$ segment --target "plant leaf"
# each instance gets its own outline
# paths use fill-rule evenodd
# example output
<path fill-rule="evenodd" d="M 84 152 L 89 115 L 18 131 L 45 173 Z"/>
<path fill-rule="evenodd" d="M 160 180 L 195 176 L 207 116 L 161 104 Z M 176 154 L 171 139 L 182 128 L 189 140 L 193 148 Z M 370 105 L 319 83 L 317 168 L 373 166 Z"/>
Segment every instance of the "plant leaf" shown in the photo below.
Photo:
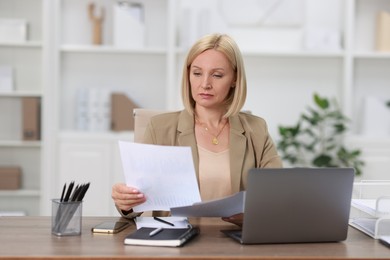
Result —
<path fill-rule="evenodd" d="M 332 166 L 331 161 L 332 161 L 332 157 L 328 155 L 324 154 L 322 154 L 313 159 L 313 165 L 320 167 L 330 167 Z"/>
<path fill-rule="evenodd" d="M 329 106 L 329 102 L 328 99 L 324 98 L 321 98 L 318 94 L 314 94 L 314 100 L 318 107 L 319 107 L 324 110 L 325 108 L 326 110 Z"/>

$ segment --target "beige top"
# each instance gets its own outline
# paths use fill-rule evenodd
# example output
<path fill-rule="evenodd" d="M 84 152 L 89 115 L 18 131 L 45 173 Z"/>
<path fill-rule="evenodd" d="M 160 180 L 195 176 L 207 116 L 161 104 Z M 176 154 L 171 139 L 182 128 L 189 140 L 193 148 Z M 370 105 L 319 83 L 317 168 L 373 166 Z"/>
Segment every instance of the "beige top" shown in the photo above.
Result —
<path fill-rule="evenodd" d="M 231 183 L 230 165 L 229 154 L 229 149 L 218 153 L 212 152 L 198 145 L 199 159 L 199 185 L 201 197 L 202 201 L 206 201 L 211 200 L 222 198 L 232 194 Z"/>

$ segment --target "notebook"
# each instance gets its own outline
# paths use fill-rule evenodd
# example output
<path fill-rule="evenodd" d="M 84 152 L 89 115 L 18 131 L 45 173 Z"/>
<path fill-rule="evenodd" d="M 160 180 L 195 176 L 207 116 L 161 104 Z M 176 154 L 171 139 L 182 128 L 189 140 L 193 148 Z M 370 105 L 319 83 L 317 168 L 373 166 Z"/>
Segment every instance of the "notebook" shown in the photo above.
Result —
<path fill-rule="evenodd" d="M 248 173 L 248 182 L 244 205 L 244 217 L 242 230 L 223 230 L 222 232 L 244 244 L 281 243 L 326 242 L 332 242 L 345 240 L 347 235 L 354 175 L 354 169 L 350 168 L 284 168 L 280 169 L 251 169 Z"/>
<path fill-rule="evenodd" d="M 126 236 L 123 244 L 129 245 L 150 246 L 178 247 L 182 246 L 189 241 L 199 234 L 199 228 L 191 226 L 187 228 L 153 228 L 143 227 Z"/>

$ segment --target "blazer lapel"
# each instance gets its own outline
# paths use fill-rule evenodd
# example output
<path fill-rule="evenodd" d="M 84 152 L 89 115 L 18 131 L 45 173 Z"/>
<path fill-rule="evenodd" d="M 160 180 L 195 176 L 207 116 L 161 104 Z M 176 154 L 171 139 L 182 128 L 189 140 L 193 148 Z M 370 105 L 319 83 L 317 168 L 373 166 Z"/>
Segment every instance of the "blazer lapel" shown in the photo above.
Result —
<path fill-rule="evenodd" d="M 194 120 L 193 116 L 189 114 L 186 110 L 183 110 L 180 114 L 179 118 L 178 129 L 178 144 L 181 146 L 190 146 L 192 151 L 194 166 L 198 182 L 199 184 L 199 159 L 196 140 L 195 138 L 194 125 Z"/>
<path fill-rule="evenodd" d="M 245 131 L 238 116 L 233 116 L 229 118 L 230 128 L 230 167 L 232 187 L 232 193 L 236 193 L 236 192 L 240 191 L 241 178 L 241 174 L 244 161 L 245 154 L 246 148 L 247 143 L 244 134 Z"/>

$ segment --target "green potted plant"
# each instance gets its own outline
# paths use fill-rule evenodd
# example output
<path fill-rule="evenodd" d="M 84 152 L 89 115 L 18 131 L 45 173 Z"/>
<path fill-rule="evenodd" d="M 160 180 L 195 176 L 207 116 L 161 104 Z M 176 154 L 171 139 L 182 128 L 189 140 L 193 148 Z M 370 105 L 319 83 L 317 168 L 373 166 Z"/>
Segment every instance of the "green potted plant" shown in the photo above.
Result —
<path fill-rule="evenodd" d="M 361 174 L 364 163 L 360 158 L 361 150 L 350 150 L 345 147 L 343 143 L 343 138 L 347 128 L 348 119 L 344 116 L 335 99 L 331 100 L 321 97 L 317 94 L 313 95 L 315 107 L 308 107 L 307 112 L 301 114 L 296 125 L 292 126 L 279 126 L 279 133 L 281 137 L 277 144 L 278 149 L 281 154 L 283 160 L 294 166 L 303 167 L 354 167 L 357 176 Z"/>

